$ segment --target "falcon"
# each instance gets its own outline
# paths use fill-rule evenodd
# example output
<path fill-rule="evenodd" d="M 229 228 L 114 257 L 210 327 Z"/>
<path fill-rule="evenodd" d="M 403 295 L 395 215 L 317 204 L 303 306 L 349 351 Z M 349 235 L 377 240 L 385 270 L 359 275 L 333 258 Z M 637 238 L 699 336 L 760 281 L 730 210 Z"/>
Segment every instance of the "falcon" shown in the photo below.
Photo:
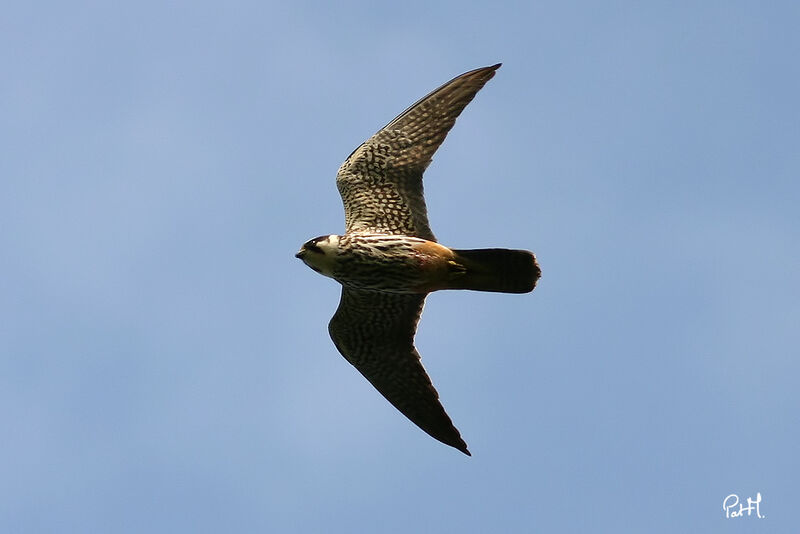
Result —
<path fill-rule="evenodd" d="M 508 293 L 527 293 L 534 289 L 540 273 L 534 254 L 526 250 L 490 249 L 452 249 L 438 243 L 429 225 L 422 183 L 423 173 L 462 111 L 502 64 L 468 71 L 446 83 L 411 106 L 353 151 L 338 170 L 336 183 L 344 204 L 346 230 L 344 235 L 327 235 L 308 240 L 296 255 L 310 268 L 342 284 L 340 303 L 329 325 L 329 333 L 338 351 L 395 407 L 430 436 L 470 456 L 467 446 L 439 401 L 439 396 L 424 368 L 414 342 L 415 332 L 427 294 L 436 290 L 459 289 Z"/>

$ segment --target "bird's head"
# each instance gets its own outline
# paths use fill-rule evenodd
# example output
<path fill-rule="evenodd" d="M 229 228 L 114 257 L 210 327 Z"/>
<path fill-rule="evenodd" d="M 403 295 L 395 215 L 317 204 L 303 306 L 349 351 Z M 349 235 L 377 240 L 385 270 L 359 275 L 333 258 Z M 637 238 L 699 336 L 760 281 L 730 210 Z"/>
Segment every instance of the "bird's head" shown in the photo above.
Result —
<path fill-rule="evenodd" d="M 304 243 L 300 250 L 295 256 L 300 259 L 313 270 L 326 276 L 333 277 L 333 273 L 339 251 L 339 236 L 334 235 L 316 237 Z"/>

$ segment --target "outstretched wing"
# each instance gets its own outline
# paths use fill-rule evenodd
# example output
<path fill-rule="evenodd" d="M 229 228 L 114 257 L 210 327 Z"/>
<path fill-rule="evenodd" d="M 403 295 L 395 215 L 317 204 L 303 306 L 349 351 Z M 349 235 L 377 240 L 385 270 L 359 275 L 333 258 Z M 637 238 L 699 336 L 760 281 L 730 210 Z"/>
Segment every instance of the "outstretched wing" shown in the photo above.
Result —
<path fill-rule="evenodd" d="M 474 70 L 458 76 L 415 103 L 356 149 L 341 166 L 337 175 L 337 186 L 344 203 L 347 233 L 363 231 L 408 235 L 430 240 L 436 240 L 429 226 L 423 193 L 422 176 L 434 153 L 442 143 L 458 116 L 500 66 L 496 65 Z"/>
<path fill-rule="evenodd" d="M 343 288 L 339 306 L 329 325 L 330 335 L 341 354 L 366 377 L 385 398 L 420 428 L 436 439 L 469 455 L 466 445 L 439 401 L 438 394 L 420 361 L 420 356 L 414 345 L 415 330 L 424 304 L 425 295 L 394 294 Z"/>

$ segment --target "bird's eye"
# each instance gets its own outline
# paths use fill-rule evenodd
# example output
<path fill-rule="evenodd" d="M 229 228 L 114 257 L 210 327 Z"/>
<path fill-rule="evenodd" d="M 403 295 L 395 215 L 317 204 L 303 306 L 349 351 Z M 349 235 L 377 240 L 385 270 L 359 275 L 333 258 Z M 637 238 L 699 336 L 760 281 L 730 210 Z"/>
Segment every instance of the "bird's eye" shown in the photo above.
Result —
<path fill-rule="evenodd" d="M 319 247 L 318 243 L 328 240 L 328 236 L 321 236 L 315 238 L 308 241 L 304 244 L 304 248 L 314 253 L 323 254 L 323 250 Z"/>

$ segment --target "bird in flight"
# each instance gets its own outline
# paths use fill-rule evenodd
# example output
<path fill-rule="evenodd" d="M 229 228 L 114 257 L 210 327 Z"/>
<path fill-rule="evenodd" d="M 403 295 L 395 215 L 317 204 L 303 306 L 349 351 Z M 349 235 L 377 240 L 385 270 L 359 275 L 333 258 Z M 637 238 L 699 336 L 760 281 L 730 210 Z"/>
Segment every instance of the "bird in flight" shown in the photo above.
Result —
<path fill-rule="evenodd" d="M 526 293 L 533 290 L 541 273 L 533 253 L 524 250 L 492 249 L 452 249 L 438 243 L 429 225 L 422 183 L 423 173 L 459 115 L 501 65 L 497 64 L 467 72 L 446 83 L 411 106 L 353 151 L 338 170 L 336 183 L 344 204 L 346 227 L 344 235 L 326 235 L 307 241 L 296 255 L 310 268 L 341 283 L 342 291 L 338 308 L 329 324 L 329 333 L 338 350 L 391 404 L 432 437 L 470 456 L 467 446 L 439 401 L 439 396 L 424 368 L 413 340 L 427 293 L 445 289 L 463 289 L 508 293 Z"/>

